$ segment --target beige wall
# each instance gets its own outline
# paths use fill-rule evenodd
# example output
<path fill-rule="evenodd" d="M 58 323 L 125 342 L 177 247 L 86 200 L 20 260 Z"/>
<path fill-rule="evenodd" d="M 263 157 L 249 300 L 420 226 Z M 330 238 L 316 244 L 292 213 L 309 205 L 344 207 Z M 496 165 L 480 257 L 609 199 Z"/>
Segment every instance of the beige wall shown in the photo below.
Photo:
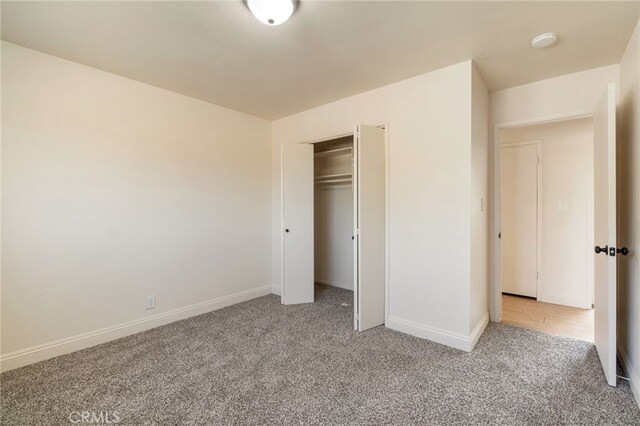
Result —
<path fill-rule="evenodd" d="M 270 122 L 262 120 L 141 83 L 7 43 L 2 43 L 2 342 L 3 368 L 39 359 L 238 301 L 270 292 L 271 208 Z M 157 296 L 157 309 L 145 310 L 145 296 Z"/>
<path fill-rule="evenodd" d="M 472 93 L 472 63 L 468 61 L 319 107 L 273 122 L 273 200 L 280 200 L 280 146 L 284 143 L 300 143 L 334 137 L 352 132 L 357 123 L 373 125 L 389 123 L 389 268 L 389 290 L 387 326 L 467 350 L 473 346 L 470 323 L 470 259 L 472 179 L 471 171 Z M 274 283 L 280 283 L 280 218 L 279 203 L 273 202 Z"/>
<path fill-rule="evenodd" d="M 488 271 L 489 267 L 489 255 L 488 251 L 489 225 L 488 183 L 489 167 L 489 94 L 487 88 L 478 72 L 474 66 L 472 77 L 472 134 L 471 157 L 471 234 L 470 313 L 470 326 L 472 330 L 488 315 L 489 281 Z"/>
<path fill-rule="evenodd" d="M 631 387 L 640 406 L 640 227 L 640 24 L 639 22 L 627 47 L 620 64 L 619 129 L 618 154 L 618 201 L 618 245 L 628 247 L 631 251 L 631 255 L 618 257 L 618 349 L 625 365 L 625 369 L 631 380 Z"/>
<path fill-rule="evenodd" d="M 500 150 L 494 136 L 496 126 L 512 126 L 592 114 L 598 102 L 610 82 L 619 82 L 619 65 L 612 65 L 603 67 L 561 76 L 491 93 L 490 100 L 490 137 L 493 152 L 490 158 L 490 172 L 491 202 L 493 214 L 490 243 L 491 247 L 490 290 L 490 307 L 492 320 L 499 321 L 501 313 L 499 309 L 499 293 L 495 291 L 494 285 L 500 270 L 500 245 L 497 237 L 500 227 L 500 179 L 495 178 L 500 175 Z"/>
<path fill-rule="evenodd" d="M 538 284 L 538 300 L 545 302 L 590 309 L 593 296 L 593 121 L 591 117 L 579 119 L 505 129 L 501 131 L 500 138 L 502 143 L 519 142 L 537 140 L 541 141 L 541 225 L 540 280 Z"/>

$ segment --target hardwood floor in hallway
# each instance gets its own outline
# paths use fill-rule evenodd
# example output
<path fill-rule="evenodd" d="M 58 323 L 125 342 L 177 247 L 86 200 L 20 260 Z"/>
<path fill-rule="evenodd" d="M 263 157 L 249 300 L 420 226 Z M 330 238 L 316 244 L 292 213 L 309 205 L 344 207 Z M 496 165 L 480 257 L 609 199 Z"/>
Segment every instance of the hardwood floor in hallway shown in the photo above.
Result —
<path fill-rule="evenodd" d="M 502 295 L 503 313 L 502 323 L 545 332 L 555 335 L 569 337 L 592 342 L 594 341 L 594 309 L 588 310 L 541 302 L 528 298 L 509 295 Z"/>

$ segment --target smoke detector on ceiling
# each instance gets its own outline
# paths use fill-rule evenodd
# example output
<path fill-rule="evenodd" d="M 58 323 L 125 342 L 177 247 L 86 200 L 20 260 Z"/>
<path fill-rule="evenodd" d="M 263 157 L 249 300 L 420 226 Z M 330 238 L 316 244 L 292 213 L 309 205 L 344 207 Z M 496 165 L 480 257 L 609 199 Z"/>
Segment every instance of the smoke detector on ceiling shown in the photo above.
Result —
<path fill-rule="evenodd" d="M 558 37 L 556 33 L 546 33 L 538 36 L 532 39 L 531 43 L 532 47 L 539 49 L 547 47 L 555 43 Z"/>

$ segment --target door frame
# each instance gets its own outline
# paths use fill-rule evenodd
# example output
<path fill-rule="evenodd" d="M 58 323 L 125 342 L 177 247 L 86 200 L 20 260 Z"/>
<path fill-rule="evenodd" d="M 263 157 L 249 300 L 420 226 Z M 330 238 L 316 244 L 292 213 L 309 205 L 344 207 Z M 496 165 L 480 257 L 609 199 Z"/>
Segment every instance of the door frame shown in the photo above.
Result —
<path fill-rule="evenodd" d="M 491 223 L 491 236 L 490 241 L 492 246 L 490 250 L 493 258 L 491 264 L 492 278 L 490 281 L 490 320 L 498 323 L 502 321 L 502 302 L 501 251 L 501 243 L 498 235 L 501 229 L 501 154 L 500 131 L 504 129 L 521 127 L 525 126 L 558 122 L 576 119 L 593 117 L 594 112 L 590 110 L 586 111 L 578 111 L 518 120 L 507 122 L 497 123 L 492 126 L 493 132 L 492 142 L 493 144 L 493 165 L 492 169 L 493 189 L 492 193 L 493 197 L 493 220 Z M 588 284 L 594 282 L 589 278 Z"/>
<path fill-rule="evenodd" d="M 540 273 L 542 269 L 541 259 L 542 247 L 542 154 L 542 139 L 534 139 L 505 143 L 500 145 L 500 149 L 522 146 L 535 145 L 537 153 L 537 163 L 536 167 L 537 171 L 536 182 L 536 241 L 536 299 L 540 299 L 542 286 L 542 278 Z M 501 296 L 502 294 L 502 280 L 500 283 Z M 502 259 L 500 259 L 500 264 L 502 267 Z M 500 174 L 500 182 L 502 176 Z M 500 212 L 502 207 L 500 204 Z M 500 277 L 502 275 L 500 270 Z"/>
<path fill-rule="evenodd" d="M 389 299 L 390 291 L 389 287 L 390 279 L 390 208 L 390 198 L 389 194 L 390 180 L 390 149 L 389 144 L 390 130 L 390 120 L 386 120 L 383 124 L 372 124 L 372 126 L 384 129 L 385 135 L 384 147 L 385 155 L 385 243 L 384 247 L 385 251 L 385 275 L 384 279 L 385 287 L 385 296 L 384 311 L 385 324 L 388 323 L 389 313 Z M 353 128 L 358 124 L 365 124 L 363 123 L 354 123 L 350 132 L 331 135 L 311 140 L 303 141 L 297 143 L 308 144 L 313 144 L 325 142 L 345 137 L 354 136 Z M 281 268 L 284 261 L 282 252 L 284 245 L 282 232 L 280 232 Z M 281 273 L 281 296 L 284 289 L 284 277 Z"/>

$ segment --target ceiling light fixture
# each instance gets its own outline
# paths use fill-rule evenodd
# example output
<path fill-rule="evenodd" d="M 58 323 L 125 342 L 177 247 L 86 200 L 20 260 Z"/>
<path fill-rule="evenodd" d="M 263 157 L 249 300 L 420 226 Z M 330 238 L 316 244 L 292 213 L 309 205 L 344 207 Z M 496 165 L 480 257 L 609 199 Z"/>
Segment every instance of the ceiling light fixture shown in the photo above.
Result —
<path fill-rule="evenodd" d="M 267 25 L 274 26 L 279 25 L 287 21 L 297 7 L 298 0 L 243 0 L 248 8 L 259 21 Z"/>
<path fill-rule="evenodd" d="M 556 33 L 546 33 L 538 36 L 532 39 L 531 43 L 532 47 L 539 49 L 547 47 L 555 43 L 558 37 Z"/>

